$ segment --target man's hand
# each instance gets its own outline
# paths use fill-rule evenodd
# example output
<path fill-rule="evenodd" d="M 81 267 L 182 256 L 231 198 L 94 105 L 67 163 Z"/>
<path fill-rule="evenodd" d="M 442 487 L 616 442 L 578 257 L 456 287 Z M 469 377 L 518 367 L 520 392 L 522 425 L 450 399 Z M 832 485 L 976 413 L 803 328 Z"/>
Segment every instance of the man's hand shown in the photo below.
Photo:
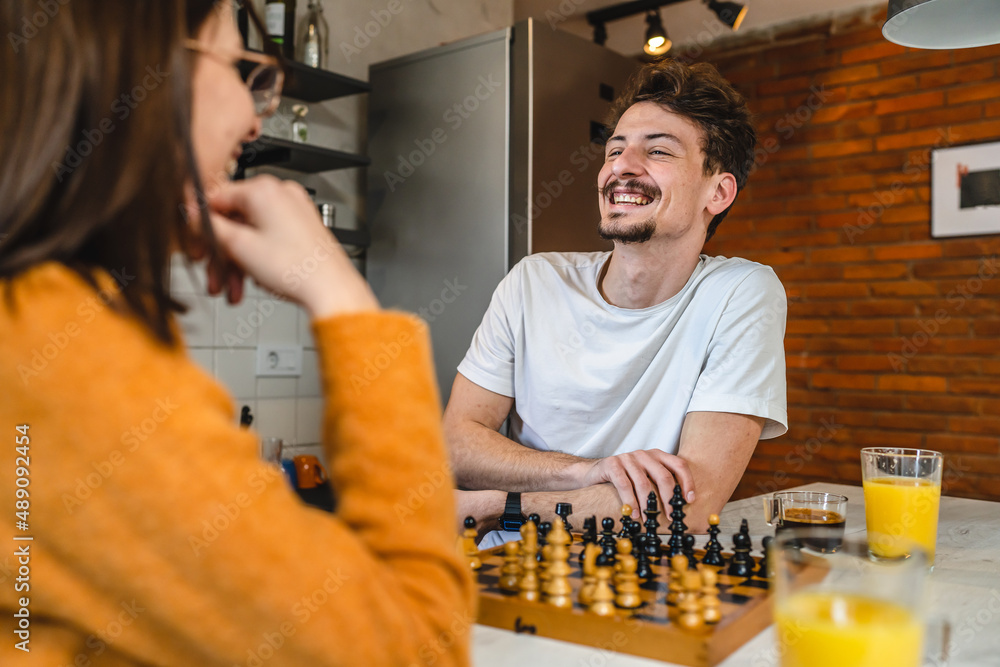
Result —
<path fill-rule="evenodd" d="M 658 449 L 631 452 L 576 464 L 574 472 L 580 476 L 580 486 L 590 486 L 607 482 L 614 486 L 623 503 L 633 506 L 633 517 L 642 519 L 640 511 L 645 508 L 645 499 L 652 490 L 660 497 L 661 508 L 672 497 L 675 484 L 680 483 L 688 504 L 695 500 L 694 478 L 686 462 L 681 458 Z"/>

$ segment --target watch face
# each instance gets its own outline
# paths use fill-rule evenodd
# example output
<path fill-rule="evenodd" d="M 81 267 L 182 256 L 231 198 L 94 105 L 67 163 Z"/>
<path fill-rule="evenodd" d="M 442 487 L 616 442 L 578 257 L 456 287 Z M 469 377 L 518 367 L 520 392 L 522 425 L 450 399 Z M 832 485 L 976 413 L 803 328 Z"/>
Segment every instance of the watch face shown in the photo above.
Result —
<path fill-rule="evenodd" d="M 502 529 L 506 531 L 518 531 L 523 524 L 523 520 L 513 519 L 504 519 L 501 521 Z"/>

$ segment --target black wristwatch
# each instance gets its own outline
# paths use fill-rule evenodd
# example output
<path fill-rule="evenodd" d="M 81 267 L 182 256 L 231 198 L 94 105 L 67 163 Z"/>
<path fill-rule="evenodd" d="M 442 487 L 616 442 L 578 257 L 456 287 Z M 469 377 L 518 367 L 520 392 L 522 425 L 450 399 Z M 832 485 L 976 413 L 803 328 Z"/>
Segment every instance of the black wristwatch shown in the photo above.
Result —
<path fill-rule="evenodd" d="M 499 521 L 501 530 L 508 531 L 519 531 L 521 526 L 528 521 L 521 511 L 521 494 L 518 492 L 509 492 L 507 496 L 504 512 Z"/>

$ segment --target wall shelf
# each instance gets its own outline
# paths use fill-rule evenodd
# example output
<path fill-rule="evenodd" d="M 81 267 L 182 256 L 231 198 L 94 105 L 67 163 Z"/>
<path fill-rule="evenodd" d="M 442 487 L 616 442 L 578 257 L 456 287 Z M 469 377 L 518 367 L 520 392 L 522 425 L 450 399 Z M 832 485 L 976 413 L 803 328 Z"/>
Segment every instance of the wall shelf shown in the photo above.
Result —
<path fill-rule="evenodd" d="M 311 67 L 299 62 L 285 60 L 284 67 L 286 76 L 282 94 L 284 96 L 312 103 L 371 91 L 370 83 L 325 70 Z M 238 64 L 244 77 L 250 73 L 257 63 L 243 61 Z"/>
<path fill-rule="evenodd" d="M 338 169 L 369 166 L 371 160 L 367 157 L 321 147 L 263 135 L 245 147 L 239 162 L 240 169 L 271 165 L 305 173 L 316 173 Z"/>

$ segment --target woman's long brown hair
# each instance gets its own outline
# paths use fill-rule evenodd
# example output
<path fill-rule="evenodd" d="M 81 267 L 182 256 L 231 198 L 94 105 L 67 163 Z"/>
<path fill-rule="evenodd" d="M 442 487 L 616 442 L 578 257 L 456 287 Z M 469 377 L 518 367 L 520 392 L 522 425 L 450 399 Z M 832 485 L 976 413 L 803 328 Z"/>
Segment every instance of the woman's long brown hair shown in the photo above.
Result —
<path fill-rule="evenodd" d="M 167 346 L 177 342 L 169 324 L 170 311 L 183 312 L 186 308 L 169 295 L 169 254 L 191 240 L 182 212 L 186 182 L 201 191 L 190 134 L 192 54 L 184 48 L 184 39 L 195 35 L 220 0 L 73 0 L 69 3 L 7 0 L 0 5 L 0 32 L 9 43 L 0 48 L 0 228 L 0 280 L 12 278 L 43 262 L 58 261 L 96 288 L 95 270 L 104 269 L 117 278 L 125 302 L 121 309 L 132 312 Z M 211 252 L 218 252 L 203 210 L 201 227 Z"/>

